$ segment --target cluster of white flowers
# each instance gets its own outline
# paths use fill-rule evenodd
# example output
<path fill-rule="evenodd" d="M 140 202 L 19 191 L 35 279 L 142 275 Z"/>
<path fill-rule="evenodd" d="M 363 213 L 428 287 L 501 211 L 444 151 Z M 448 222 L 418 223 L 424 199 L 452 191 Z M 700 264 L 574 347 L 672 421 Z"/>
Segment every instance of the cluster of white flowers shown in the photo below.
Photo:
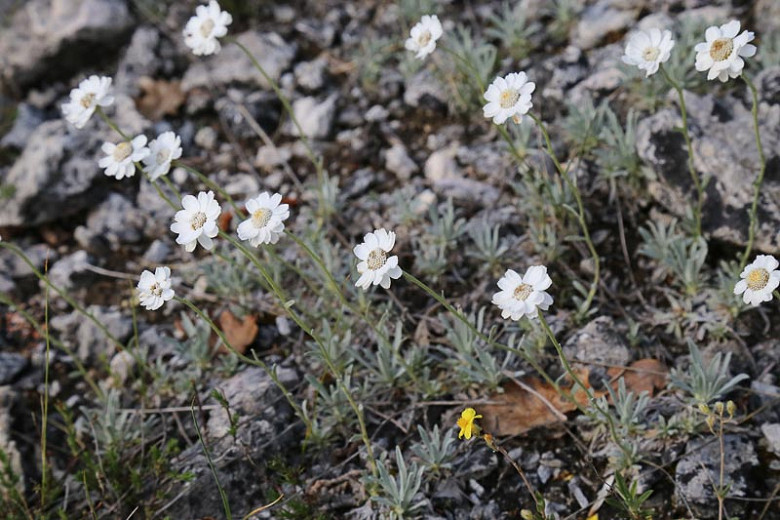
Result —
<path fill-rule="evenodd" d="M 147 138 L 143 135 L 137 136 L 131 140 L 127 140 L 117 143 L 105 142 L 101 149 L 107 155 L 98 161 L 99 166 L 105 169 L 105 174 L 120 180 L 126 177 L 134 176 L 137 164 L 143 160 L 143 166 L 137 165 L 149 175 L 149 179 L 153 181 L 166 174 L 170 169 L 172 161 L 181 157 L 182 151 L 180 138 L 172 132 L 165 132 L 147 146 Z"/>

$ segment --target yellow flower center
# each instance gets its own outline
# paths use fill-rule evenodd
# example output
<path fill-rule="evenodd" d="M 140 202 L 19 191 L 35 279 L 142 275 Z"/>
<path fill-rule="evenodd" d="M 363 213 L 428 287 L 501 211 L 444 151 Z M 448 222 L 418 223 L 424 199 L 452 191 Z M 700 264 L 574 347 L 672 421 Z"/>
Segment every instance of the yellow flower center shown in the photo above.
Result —
<path fill-rule="evenodd" d="M 192 218 L 190 223 L 193 230 L 201 229 L 205 224 L 207 220 L 207 216 L 202 212 L 197 212 Z"/>
<path fill-rule="evenodd" d="M 432 38 L 430 31 L 424 31 L 423 33 L 419 35 L 418 39 L 418 43 L 420 47 L 424 47 L 429 43 Z"/>
<path fill-rule="evenodd" d="M 520 96 L 519 92 L 513 89 L 507 89 L 500 94 L 499 103 L 502 108 L 507 109 L 512 108 L 517 102 Z"/>
<path fill-rule="evenodd" d="M 714 41 L 711 45 L 709 53 L 713 60 L 718 61 L 722 61 L 726 59 L 731 55 L 733 48 L 733 40 L 730 38 L 721 38 Z"/>
<path fill-rule="evenodd" d="M 747 285 L 750 290 L 757 291 L 763 289 L 768 283 L 770 276 L 769 272 L 763 268 L 758 268 L 751 271 L 746 278 Z"/>
<path fill-rule="evenodd" d="M 386 253 L 381 249 L 377 248 L 369 253 L 367 261 L 368 268 L 372 270 L 376 270 L 380 268 L 385 264 L 386 260 Z"/>
<path fill-rule="evenodd" d="M 154 283 L 150 288 L 149 291 L 153 296 L 157 296 L 157 297 L 161 296 L 163 290 L 158 283 Z"/>
<path fill-rule="evenodd" d="M 170 156 L 170 151 L 167 149 L 163 149 L 158 152 L 156 156 L 156 160 L 159 165 L 163 164 L 167 161 Z"/>
<path fill-rule="evenodd" d="M 266 226 L 270 220 L 272 216 L 272 211 L 266 208 L 261 208 L 252 213 L 252 224 L 257 228 L 262 228 Z"/>
<path fill-rule="evenodd" d="M 80 103 L 82 107 L 86 109 L 90 107 L 93 103 L 96 97 L 94 93 L 87 93 L 81 98 Z"/>
<path fill-rule="evenodd" d="M 216 23 L 210 18 L 201 23 L 200 30 L 201 35 L 205 38 L 209 37 Z"/>
<path fill-rule="evenodd" d="M 645 61 L 655 61 L 660 54 L 660 50 L 656 47 L 648 47 L 643 51 L 642 56 Z"/>
<path fill-rule="evenodd" d="M 533 291 L 533 287 L 527 284 L 521 283 L 514 291 L 513 296 L 516 300 L 523 301 L 527 299 Z"/>
<path fill-rule="evenodd" d="M 114 151 L 112 155 L 116 162 L 122 162 L 130 156 L 132 152 L 132 145 L 128 142 L 125 141 L 120 143 L 116 146 Z"/>

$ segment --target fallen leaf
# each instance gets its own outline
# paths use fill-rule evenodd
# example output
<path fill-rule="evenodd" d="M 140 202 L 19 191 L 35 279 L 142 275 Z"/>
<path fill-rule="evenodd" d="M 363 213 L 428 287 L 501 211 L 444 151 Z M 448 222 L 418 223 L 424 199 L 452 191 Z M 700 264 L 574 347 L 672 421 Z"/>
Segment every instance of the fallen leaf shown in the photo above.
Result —
<path fill-rule="evenodd" d="M 256 317 L 251 315 L 247 315 L 240 321 L 233 313 L 226 309 L 219 315 L 219 324 L 231 346 L 238 352 L 243 354 L 248 346 L 254 341 L 259 329 L 256 321 Z M 222 353 L 227 353 L 228 349 L 224 345 L 218 350 Z"/>
<path fill-rule="evenodd" d="M 182 92 L 179 81 L 175 81 L 155 80 L 144 75 L 137 81 L 142 93 L 137 102 L 137 108 L 145 117 L 153 121 L 159 121 L 166 115 L 175 115 L 186 99 L 186 95 Z"/>
<path fill-rule="evenodd" d="M 566 418 L 565 413 L 575 410 L 578 406 L 566 396 L 559 394 L 553 386 L 537 378 L 530 377 L 517 382 L 511 381 L 504 386 L 504 392 L 490 397 L 491 404 L 480 405 L 477 412 L 483 415 L 481 423 L 485 431 L 494 435 L 505 436 L 521 434 L 537 427 L 563 422 Z M 584 391 L 580 390 L 574 393 L 574 398 L 579 405 L 587 403 L 587 397 Z M 587 384 L 589 370 L 587 368 L 575 371 L 579 378 Z M 561 386 L 561 390 L 571 396 L 571 387 Z M 593 392 L 598 396 L 604 392 Z"/>
<path fill-rule="evenodd" d="M 612 387 L 617 389 L 617 381 L 621 376 L 625 379 L 626 388 L 636 394 L 646 391 L 652 397 L 656 389 L 661 389 L 665 387 L 667 378 L 668 370 L 664 364 L 656 359 L 647 358 L 636 361 L 626 368 L 617 367 L 613 367 L 608 370 L 608 374 L 613 382 Z"/>
<path fill-rule="evenodd" d="M 218 219 L 218 228 L 224 232 L 228 232 L 230 228 L 230 224 L 233 217 L 232 213 L 226 211 L 226 212 L 221 213 Z"/>

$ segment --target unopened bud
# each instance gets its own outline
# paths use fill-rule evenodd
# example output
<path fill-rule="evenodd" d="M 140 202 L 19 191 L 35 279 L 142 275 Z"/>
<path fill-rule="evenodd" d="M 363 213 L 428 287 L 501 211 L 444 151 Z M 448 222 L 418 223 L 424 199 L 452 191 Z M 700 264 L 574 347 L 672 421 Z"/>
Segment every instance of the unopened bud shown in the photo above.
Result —
<path fill-rule="evenodd" d="M 724 411 L 724 406 L 723 402 L 717 401 L 714 406 L 717 414 L 722 415 Z"/>
<path fill-rule="evenodd" d="M 734 402 L 730 400 L 726 403 L 726 408 L 730 418 L 733 417 L 736 411 L 736 406 Z"/>
<path fill-rule="evenodd" d="M 714 433 L 714 428 L 715 416 L 713 415 L 709 415 L 705 421 L 711 431 Z"/>
<path fill-rule="evenodd" d="M 534 520 L 534 516 L 532 512 L 530 510 L 524 509 L 522 509 L 520 515 L 521 513 L 521 518 L 524 520 Z"/>
<path fill-rule="evenodd" d="M 698 409 L 703 413 L 709 415 L 711 414 L 711 411 L 707 404 L 703 403 L 699 403 L 698 405 Z"/>

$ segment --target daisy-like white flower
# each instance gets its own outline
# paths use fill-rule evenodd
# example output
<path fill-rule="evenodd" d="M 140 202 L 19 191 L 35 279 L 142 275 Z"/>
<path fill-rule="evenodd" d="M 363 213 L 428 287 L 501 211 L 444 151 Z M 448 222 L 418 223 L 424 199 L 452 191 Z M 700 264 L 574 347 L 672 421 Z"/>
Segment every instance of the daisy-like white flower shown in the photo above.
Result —
<path fill-rule="evenodd" d="M 754 306 L 771 300 L 773 291 L 780 286 L 780 270 L 777 269 L 780 264 L 777 259 L 770 255 L 758 255 L 754 261 L 744 269 L 740 275 L 741 279 L 736 285 L 734 289 L 734 295 L 742 294 L 744 303 Z"/>
<path fill-rule="evenodd" d="M 709 69 L 707 77 L 709 81 L 717 78 L 722 82 L 726 82 L 730 78 L 735 78 L 740 76 L 744 67 L 744 59 L 754 56 L 757 50 L 755 46 L 749 43 L 755 38 L 754 33 L 746 30 L 738 35 L 740 28 L 740 22 L 735 19 L 719 27 L 711 26 L 705 32 L 705 42 L 698 43 L 695 47 L 696 55 L 695 67 L 697 71 L 704 71 Z"/>
<path fill-rule="evenodd" d="M 207 6 L 201 5 L 196 8 L 196 14 L 187 23 L 183 32 L 185 44 L 190 47 L 195 55 L 210 55 L 220 52 L 221 46 L 217 38 L 224 37 L 227 33 L 227 26 L 232 23 L 232 17 L 227 11 L 222 11 L 216 0 L 211 0 Z"/>
<path fill-rule="evenodd" d="M 170 230 L 178 234 L 176 242 L 185 247 L 186 252 L 192 252 L 198 243 L 206 250 L 211 250 L 213 246 L 213 238 L 218 235 L 219 229 L 216 222 L 221 212 L 221 207 L 214 197 L 214 192 L 199 192 L 197 198 L 192 195 L 187 195 L 182 198 L 183 209 L 176 213 Z"/>
<path fill-rule="evenodd" d="M 181 141 L 179 137 L 172 131 L 168 131 L 163 133 L 149 143 L 149 147 L 150 153 L 143 160 L 144 166 L 144 170 L 149 176 L 152 181 L 168 173 L 170 169 L 172 161 L 180 158 L 182 154 Z"/>
<path fill-rule="evenodd" d="M 249 218 L 241 222 L 237 229 L 238 237 L 244 241 L 249 241 L 252 246 L 256 247 L 262 244 L 275 244 L 284 233 L 284 221 L 290 216 L 289 205 L 281 204 L 282 196 L 278 193 L 271 195 L 266 191 L 246 202 L 246 208 L 249 213 Z"/>
<path fill-rule="evenodd" d="M 117 144 L 106 142 L 100 147 L 106 156 L 100 159 L 98 163 L 100 167 L 105 169 L 105 174 L 120 180 L 126 177 L 132 177 L 135 173 L 135 163 L 144 159 L 149 155 L 150 151 L 146 146 L 147 139 L 144 135 L 140 135 L 129 141 L 122 141 Z"/>
<path fill-rule="evenodd" d="M 142 306 L 149 310 L 155 310 L 161 307 L 167 301 L 171 300 L 174 296 L 174 292 L 171 286 L 171 274 L 170 267 L 157 267 L 154 273 L 147 270 L 143 271 L 137 286 L 139 301 Z"/>
<path fill-rule="evenodd" d="M 416 52 L 416 58 L 421 59 L 434 51 L 436 47 L 436 42 L 443 34 L 441 23 L 436 15 L 424 15 L 419 23 L 412 27 L 409 38 L 405 42 L 405 48 L 410 51 Z"/>
<path fill-rule="evenodd" d="M 387 254 L 391 251 L 395 243 L 395 233 L 381 228 L 365 235 L 363 243 L 356 246 L 353 251 L 360 261 L 356 267 L 361 276 L 357 279 L 356 286 L 366 290 L 372 285 L 379 285 L 386 290 L 390 287 L 391 279 L 399 279 L 402 272 L 398 264 L 398 257 L 394 255 L 388 258 Z"/>
<path fill-rule="evenodd" d="M 662 31 L 656 28 L 653 28 L 648 31 L 639 31 L 634 33 L 628 40 L 622 60 L 626 63 L 637 67 L 641 70 L 646 70 L 646 78 L 657 72 L 660 64 L 666 62 L 670 57 L 671 51 L 675 44 L 671 31 L 667 30 Z"/>
<path fill-rule="evenodd" d="M 497 283 L 501 290 L 493 296 L 492 303 L 502 309 L 502 317 L 518 320 L 524 315 L 531 319 L 537 318 L 537 307 L 546 311 L 553 302 L 553 298 L 545 291 L 551 286 L 552 281 L 548 274 L 545 266 L 538 265 L 529 267 L 523 277 L 513 270 L 509 269 Z"/>
<path fill-rule="evenodd" d="M 506 77 L 497 77 L 488 88 L 483 97 L 489 102 L 483 108 L 484 117 L 493 119 L 494 124 L 502 124 L 511 117 L 515 123 L 520 123 L 522 115 L 528 113 L 532 106 L 531 95 L 535 89 L 535 83 L 527 81 L 527 76 L 525 72 L 509 73 Z"/>
<path fill-rule="evenodd" d="M 98 106 L 103 107 L 109 106 L 114 103 L 114 98 L 110 93 L 110 89 L 112 81 L 111 77 L 102 77 L 93 75 L 88 78 L 80 82 L 79 86 L 71 91 L 69 101 L 62 105 L 62 111 L 65 118 L 78 129 L 83 128 Z"/>

